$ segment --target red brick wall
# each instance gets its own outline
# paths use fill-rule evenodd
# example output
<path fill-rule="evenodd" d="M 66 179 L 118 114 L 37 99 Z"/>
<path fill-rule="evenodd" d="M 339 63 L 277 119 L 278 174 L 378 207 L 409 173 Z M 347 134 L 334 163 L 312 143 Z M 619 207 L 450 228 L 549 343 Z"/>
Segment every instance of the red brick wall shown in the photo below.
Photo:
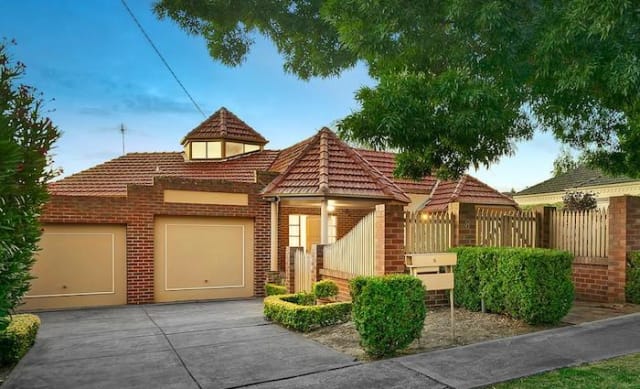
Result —
<path fill-rule="evenodd" d="M 45 207 L 41 219 L 42 223 L 107 224 L 117 224 L 126 225 L 127 231 L 127 300 L 129 304 L 149 303 L 154 301 L 154 221 L 156 216 L 173 216 L 236 217 L 254 219 L 254 290 L 256 295 L 261 296 L 265 293 L 263 287 L 270 264 L 270 206 L 259 194 L 263 185 L 212 180 L 192 180 L 176 178 L 157 178 L 153 186 L 129 185 L 127 197 L 53 196 Z M 215 191 L 249 194 L 249 206 L 228 206 L 197 204 L 164 203 L 164 189 Z"/>
<path fill-rule="evenodd" d="M 573 265 L 573 272 L 572 276 L 575 289 L 575 295 L 576 299 L 589 301 L 606 302 L 608 299 L 608 277 L 607 260 L 598 258 L 595 262 L 588 259 L 577 258 Z"/>
<path fill-rule="evenodd" d="M 349 288 L 349 279 L 345 278 L 344 276 L 340 276 L 338 272 L 330 272 L 330 274 L 322 274 L 321 277 L 322 280 L 330 280 L 335 282 L 339 289 L 339 292 L 337 297 L 338 301 L 351 301 L 351 298 Z"/>
<path fill-rule="evenodd" d="M 621 302 L 625 301 L 625 296 L 624 289 L 626 282 L 626 262 L 628 253 L 632 251 L 640 250 L 640 197 L 628 196 L 622 196 L 620 197 L 611 197 L 609 203 L 609 228 L 608 299 L 611 302 Z"/>
<path fill-rule="evenodd" d="M 403 205 L 395 204 L 386 204 L 376 206 L 375 231 L 376 249 L 375 256 L 376 254 L 375 274 L 380 275 L 398 273 L 404 273 L 406 269 L 404 261 L 405 250 L 404 241 L 404 209 Z"/>

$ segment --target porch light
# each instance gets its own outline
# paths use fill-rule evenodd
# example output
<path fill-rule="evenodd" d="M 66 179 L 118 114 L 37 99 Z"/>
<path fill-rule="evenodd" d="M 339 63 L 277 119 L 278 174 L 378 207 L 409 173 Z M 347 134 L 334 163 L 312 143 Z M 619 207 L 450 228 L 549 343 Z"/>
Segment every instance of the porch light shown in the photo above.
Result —
<path fill-rule="evenodd" d="M 331 200 L 329 200 L 327 204 L 327 211 L 330 212 L 330 213 L 335 211 L 335 201 Z"/>

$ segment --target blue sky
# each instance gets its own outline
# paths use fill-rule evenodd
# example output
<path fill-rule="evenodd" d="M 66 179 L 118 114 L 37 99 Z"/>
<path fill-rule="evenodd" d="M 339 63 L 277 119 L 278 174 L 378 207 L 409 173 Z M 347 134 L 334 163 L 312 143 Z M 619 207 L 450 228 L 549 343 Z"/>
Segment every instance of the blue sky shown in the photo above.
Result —
<path fill-rule="evenodd" d="M 22 81 L 35 87 L 44 94 L 49 115 L 63 133 L 55 151 L 56 165 L 62 167 L 66 176 L 120 155 L 122 150 L 119 128 L 122 122 L 127 129 L 126 151 L 178 151 L 181 137 L 204 119 L 182 91 L 138 29 L 119 0 L 5 0 L 0 3 L 0 38 L 16 39 L 18 44 L 9 49 L 13 57 L 27 64 L 27 72 Z M 279 149 L 310 136 L 323 126 L 328 126 L 358 108 L 353 94 L 360 86 L 373 84 L 363 65 L 345 73 L 338 78 L 303 81 L 283 71 L 281 57 L 268 41 L 258 40 L 246 62 L 241 67 L 229 68 L 212 60 L 202 39 L 187 35 L 170 20 L 158 20 L 152 12 L 152 0 L 127 0 L 130 7 L 178 76 L 206 114 L 225 106 L 270 140 L 268 148 Z M 550 177 L 553 161 L 560 147 L 548 134 L 539 134 L 531 141 L 519 145 L 516 156 L 503 159 L 489 169 L 469 172 L 479 179 L 501 190 L 522 189 Z"/>

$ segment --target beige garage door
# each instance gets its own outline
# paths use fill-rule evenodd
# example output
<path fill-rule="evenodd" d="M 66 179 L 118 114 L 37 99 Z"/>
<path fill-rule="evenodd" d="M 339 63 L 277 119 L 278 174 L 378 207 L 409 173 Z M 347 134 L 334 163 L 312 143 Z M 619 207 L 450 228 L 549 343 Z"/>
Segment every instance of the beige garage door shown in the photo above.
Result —
<path fill-rule="evenodd" d="M 79 307 L 126 304 L 126 234 L 124 226 L 99 225 L 45 225 L 40 244 L 41 250 L 37 253 L 32 275 L 36 277 L 31 283 L 31 288 L 21 309 L 45 309 Z"/>
<path fill-rule="evenodd" d="M 253 221 L 248 219 L 226 218 L 164 217 L 156 219 L 155 228 L 155 301 L 160 302 L 190 300 L 250 297 L 254 295 L 253 288 Z"/>

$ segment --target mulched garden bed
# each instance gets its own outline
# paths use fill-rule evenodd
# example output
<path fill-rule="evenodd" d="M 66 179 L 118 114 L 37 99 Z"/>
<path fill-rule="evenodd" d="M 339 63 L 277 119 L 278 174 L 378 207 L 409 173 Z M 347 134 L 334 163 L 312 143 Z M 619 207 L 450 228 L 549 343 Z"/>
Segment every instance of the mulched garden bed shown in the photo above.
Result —
<path fill-rule="evenodd" d="M 455 309 L 455 341 L 451 340 L 450 323 L 450 308 L 436 308 L 428 311 L 421 339 L 414 342 L 407 349 L 402 351 L 401 354 L 410 354 L 447 348 L 518 335 L 553 328 L 549 326 L 531 326 L 521 321 L 512 319 L 507 316 L 477 312 L 473 312 L 463 309 Z M 304 335 L 311 339 L 343 353 L 350 355 L 360 360 L 369 360 L 359 343 L 359 336 L 352 322 L 323 328 Z"/>

